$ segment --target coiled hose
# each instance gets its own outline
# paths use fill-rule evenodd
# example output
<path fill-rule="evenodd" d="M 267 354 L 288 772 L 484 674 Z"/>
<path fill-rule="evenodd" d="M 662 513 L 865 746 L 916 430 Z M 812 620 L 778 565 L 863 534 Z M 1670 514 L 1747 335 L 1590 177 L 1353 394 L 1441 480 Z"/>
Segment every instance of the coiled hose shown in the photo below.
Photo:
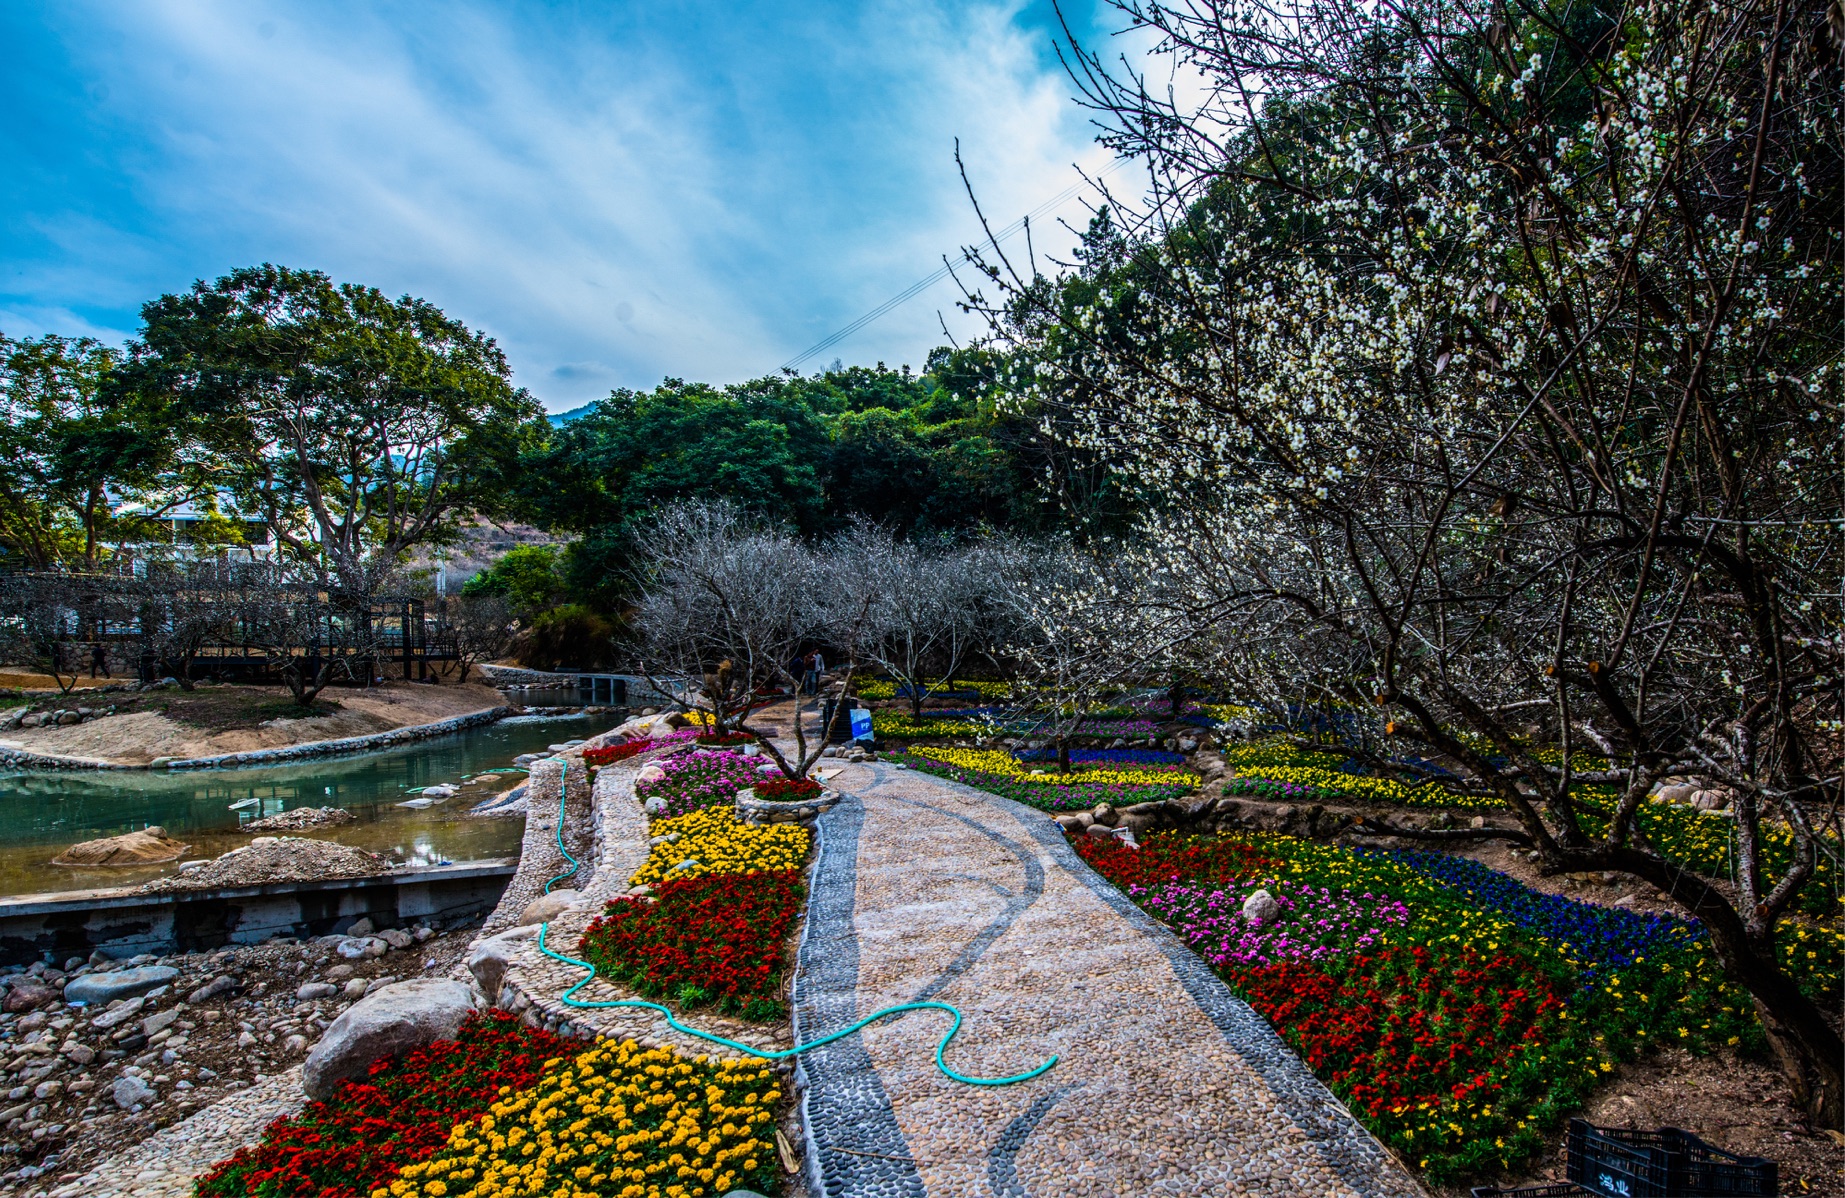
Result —
<path fill-rule="evenodd" d="M 562 1004 L 576 1009 L 642 1008 L 661 1013 L 672 1028 L 684 1034 L 718 1044 L 747 1055 L 773 1061 L 785 1059 L 848 1036 L 877 1021 L 917 1010 L 940 1010 L 952 1016 L 953 1023 L 935 1046 L 935 1065 L 946 1076 L 958 1082 L 979 1086 L 1000 1086 L 1023 1082 L 1041 1075 L 1057 1063 L 1059 1057 L 1054 1054 L 1040 1066 L 1025 1073 L 995 1078 L 976 1078 L 958 1072 L 945 1063 L 944 1052 L 961 1027 L 963 1014 L 951 1004 L 932 1001 L 916 1002 L 887 1007 L 843 1029 L 786 1051 L 765 1050 L 717 1036 L 680 1023 L 667 1006 L 641 1000 L 584 1000 L 575 998 L 576 992 L 596 978 L 593 964 L 556 952 L 546 944 L 549 920 L 539 925 L 538 947 L 547 957 L 590 971 L 560 996 Z M 567 849 L 562 835 L 565 813 L 567 765 L 560 760 L 560 794 L 556 830 L 557 847 L 571 867 L 545 882 L 544 893 L 549 894 L 557 883 L 578 873 L 581 865 Z"/>

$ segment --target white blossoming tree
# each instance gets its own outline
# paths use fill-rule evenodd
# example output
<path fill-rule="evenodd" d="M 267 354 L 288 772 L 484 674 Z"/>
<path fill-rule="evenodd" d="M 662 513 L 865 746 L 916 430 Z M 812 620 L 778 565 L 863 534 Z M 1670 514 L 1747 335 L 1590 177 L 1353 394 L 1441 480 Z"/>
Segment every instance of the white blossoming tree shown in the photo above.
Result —
<path fill-rule="evenodd" d="M 1031 277 L 992 251 L 972 303 L 1034 374 L 1031 398 L 1057 414 L 1060 435 L 1107 458 L 1143 494 L 1148 518 L 1130 550 L 1163 618 L 1182 612 L 1226 678 L 1279 700 L 1334 699 L 1375 717 L 1376 733 L 1460 765 L 1467 788 L 1499 797 L 1548 872 L 1614 870 L 1645 879 L 1701 921 L 1722 964 L 1749 991 L 1797 1098 L 1819 1124 L 1840 1127 L 1843 1046 L 1834 1018 L 1780 966 L 1780 927 L 1831 902 L 1813 879 L 1839 867 L 1841 644 L 1841 311 L 1839 33 L 1820 8 L 1772 0 L 1640 0 L 1602 6 L 1546 0 L 1384 0 L 1383 4 L 1128 0 L 1120 8 L 1197 87 L 1161 90 L 1074 47 L 1068 61 L 1111 146 L 1145 164 L 1152 200 L 1134 209 L 1109 202 L 1064 278 Z M 1735 879 L 1713 877 L 1649 841 L 1641 813 L 1659 780 L 1690 772 L 1734 793 Z"/>

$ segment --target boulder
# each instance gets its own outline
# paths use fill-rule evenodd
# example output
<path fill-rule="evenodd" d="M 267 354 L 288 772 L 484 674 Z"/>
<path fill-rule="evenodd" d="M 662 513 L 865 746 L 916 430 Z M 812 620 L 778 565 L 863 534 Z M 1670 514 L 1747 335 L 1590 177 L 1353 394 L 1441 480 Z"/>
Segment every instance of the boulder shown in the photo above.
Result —
<path fill-rule="evenodd" d="M 1107 803 L 1101 803 L 1096 806 L 1091 813 L 1095 824 L 1113 828 L 1118 824 L 1120 817 L 1111 805 Z"/>
<path fill-rule="evenodd" d="M 383 940 L 373 937 L 348 937 L 341 940 L 334 950 L 341 956 L 349 960 L 371 959 L 383 956 L 387 950 L 387 945 Z"/>
<path fill-rule="evenodd" d="M 1 1007 L 7 1012 L 18 1013 L 34 1010 L 56 1000 L 59 994 L 50 987 L 32 982 L 24 982 L 15 985 L 9 990 Z"/>
<path fill-rule="evenodd" d="M 130 1075 L 121 1077 L 114 1083 L 112 1091 L 113 1100 L 120 1109 L 128 1110 L 149 1103 L 156 1097 L 155 1091 L 145 1082 L 137 1077 Z"/>
<path fill-rule="evenodd" d="M 393 948 L 398 949 L 405 949 L 417 942 L 411 933 L 398 929 L 392 928 L 379 931 L 377 935 Z"/>
<path fill-rule="evenodd" d="M 572 889 L 559 889 L 534 900 L 524 908 L 518 921 L 519 926 L 530 926 L 548 922 L 568 911 L 588 901 L 582 892 Z"/>
<path fill-rule="evenodd" d="M 461 982 L 447 979 L 425 978 L 390 984 L 357 1002 L 337 1018 L 308 1055 L 302 1072 L 303 1090 L 312 1099 L 328 1099 L 340 1081 L 364 1075 L 374 1059 L 406 1053 L 437 1040 L 453 1038 L 474 1007 L 471 990 Z"/>
<path fill-rule="evenodd" d="M 167 966 L 144 966 L 136 968 L 89 974 L 74 979 L 65 985 L 63 992 L 64 1001 L 72 1003 L 81 1002 L 92 1006 L 141 995 L 170 983 L 179 976 L 180 970 Z"/>
<path fill-rule="evenodd" d="M 146 1000 L 140 997 L 136 997 L 97 1016 L 92 1025 L 97 1030 L 107 1030 L 127 1022 L 135 1017 L 144 1008 Z"/>
<path fill-rule="evenodd" d="M 178 860 L 191 846 L 166 837 L 164 828 L 154 827 L 139 832 L 87 841 L 73 845 L 51 860 L 51 864 L 68 867 L 87 868 L 128 867 L 156 864 Z"/>
<path fill-rule="evenodd" d="M 354 1000 L 364 997 L 368 990 L 369 980 L 365 978 L 352 978 L 344 983 L 341 993 L 346 1000 Z"/>
<path fill-rule="evenodd" d="M 1732 802 L 1730 793 L 1723 790 L 1706 789 L 1696 791 L 1690 798 L 1691 804 L 1699 810 L 1710 811 L 1719 811 L 1727 809 Z"/>
<path fill-rule="evenodd" d="M 1274 922 L 1281 918 L 1281 909 L 1278 902 L 1267 889 L 1259 889 L 1245 899 L 1242 908 L 1243 917 L 1253 925 L 1260 927 Z"/>
<path fill-rule="evenodd" d="M 220 996 L 234 992 L 240 987 L 238 981 L 229 975 L 220 975 L 209 983 L 188 994 L 187 1001 L 189 1005 L 198 1006 Z"/>
<path fill-rule="evenodd" d="M 339 987 L 331 983 L 323 982 L 312 982 L 301 985 L 297 990 L 296 995 L 298 1001 L 316 1001 L 333 997 L 339 993 Z"/>
<path fill-rule="evenodd" d="M 515 928 L 477 942 L 472 947 L 467 965 L 489 1005 L 497 1002 L 506 971 L 522 943 L 535 937 L 537 930 L 536 925 Z"/>
<path fill-rule="evenodd" d="M 143 1020 L 141 1024 L 142 1034 L 150 1037 L 172 1026 L 177 1022 L 180 1012 L 176 1007 L 156 1014 Z"/>
<path fill-rule="evenodd" d="M 635 779 L 636 785 L 657 782 L 666 777 L 664 769 L 656 763 L 649 763 L 637 772 Z"/>
<path fill-rule="evenodd" d="M 664 798 L 656 796 L 647 799 L 643 805 L 645 812 L 651 816 L 664 815 L 668 808 L 667 802 Z"/>
<path fill-rule="evenodd" d="M 372 920 L 368 917 L 362 917 L 353 922 L 347 930 L 346 935 L 350 937 L 362 937 L 369 936 L 374 932 L 375 926 Z"/>

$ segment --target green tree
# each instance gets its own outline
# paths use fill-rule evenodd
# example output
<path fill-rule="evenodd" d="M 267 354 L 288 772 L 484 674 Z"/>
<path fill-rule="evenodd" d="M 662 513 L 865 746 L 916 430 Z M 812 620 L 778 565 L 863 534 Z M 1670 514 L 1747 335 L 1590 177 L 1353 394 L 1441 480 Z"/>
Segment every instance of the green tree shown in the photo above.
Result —
<path fill-rule="evenodd" d="M 158 517 L 196 493 L 196 477 L 176 474 L 175 431 L 164 406 L 116 386 L 121 354 L 91 339 L 51 336 L 13 341 L 0 335 L 0 546 L 10 560 L 37 569 L 61 563 L 93 570 L 111 539 L 154 535 Z"/>
<path fill-rule="evenodd" d="M 413 296 L 392 300 L 374 288 L 333 282 L 326 274 L 264 264 L 157 299 L 143 307 L 144 330 L 122 371 L 138 395 L 169 401 L 185 419 L 192 459 L 244 509 L 264 519 L 278 542 L 303 561 L 320 563 L 343 586 L 356 589 L 416 544 L 442 540 L 462 514 L 499 507 L 522 450 L 542 436 L 541 408 L 526 392 L 511 386 L 508 362 L 493 340 Z"/>
<path fill-rule="evenodd" d="M 562 547 L 555 545 L 522 545 L 512 549 L 491 567 L 472 578 L 463 587 L 463 596 L 492 596 L 504 598 L 513 616 L 529 621 L 559 603 L 566 594 L 567 582 L 562 570 L 564 556 Z"/>

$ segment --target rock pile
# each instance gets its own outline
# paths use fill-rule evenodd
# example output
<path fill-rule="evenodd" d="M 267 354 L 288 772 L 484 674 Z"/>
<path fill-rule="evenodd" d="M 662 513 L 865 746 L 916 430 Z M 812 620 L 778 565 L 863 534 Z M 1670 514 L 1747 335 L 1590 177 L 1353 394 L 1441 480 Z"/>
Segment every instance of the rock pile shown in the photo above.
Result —
<path fill-rule="evenodd" d="M 407 978 L 426 979 L 459 963 L 473 932 L 443 936 L 428 927 L 376 929 L 361 919 L 349 935 L 118 961 L 72 958 L 59 969 L 41 962 L 0 976 L 0 1191 L 73 1197 L 98 1192 L 96 1179 L 81 1181 L 81 1172 L 116 1151 L 131 1151 L 159 1127 L 292 1068 L 360 1000 Z M 340 951 L 351 943 L 363 946 L 353 960 Z M 165 1160 L 136 1161 L 158 1171 Z"/>
<path fill-rule="evenodd" d="M 82 842 L 72 846 L 51 860 L 52 865 L 83 868 L 102 867 L 131 867 L 175 861 L 192 846 L 169 838 L 164 827 L 154 826 L 142 831 Z"/>
<path fill-rule="evenodd" d="M 246 830 L 262 832 L 296 830 L 312 827 L 341 825 L 354 822 L 357 817 L 350 811 L 332 807 L 307 807 L 294 809 L 253 821 L 245 826 Z"/>
<path fill-rule="evenodd" d="M 29 708 L 19 708 L 7 717 L 3 726 L 6 730 L 71 725 L 75 725 L 116 714 L 116 709 L 113 705 L 100 709 L 80 705 L 73 708 L 59 708 L 40 711 Z"/>
<path fill-rule="evenodd" d="M 283 837 L 257 837 L 251 844 L 233 850 L 200 867 L 146 883 L 139 889 L 144 893 L 372 876 L 389 872 L 391 865 L 385 857 L 350 846 L 305 838 Z"/>

